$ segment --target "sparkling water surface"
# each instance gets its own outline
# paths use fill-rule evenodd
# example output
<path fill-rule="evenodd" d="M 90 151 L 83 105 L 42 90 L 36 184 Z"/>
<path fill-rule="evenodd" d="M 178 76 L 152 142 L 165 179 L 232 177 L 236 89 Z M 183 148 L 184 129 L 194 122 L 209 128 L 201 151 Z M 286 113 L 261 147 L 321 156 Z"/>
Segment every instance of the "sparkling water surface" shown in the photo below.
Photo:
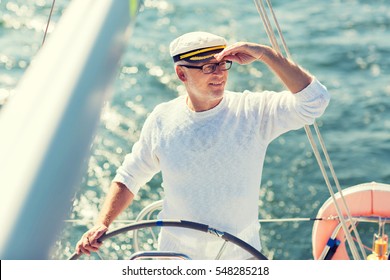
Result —
<path fill-rule="evenodd" d="M 316 76 L 330 91 L 332 100 L 325 114 L 317 121 L 342 188 L 372 181 L 390 183 L 390 76 L 390 2 L 385 0 L 371 1 L 346 0 L 316 1 L 312 0 L 286 1 L 271 1 L 293 59 Z M 52 259 L 66 259 L 72 254 L 75 244 L 85 230 L 92 225 L 115 171 L 138 137 L 144 120 L 156 105 L 184 93 L 184 88 L 175 76 L 168 48 L 169 42 L 180 34 L 196 30 L 209 31 L 223 36 L 231 43 L 238 41 L 249 41 L 270 44 L 253 1 L 159 0 L 146 0 L 137 20 L 134 32 L 119 67 L 113 95 L 104 108 L 91 152 L 88 167 L 73 200 L 69 202 L 69 219 L 77 222 L 67 221 L 51 253 Z M 259 218 L 315 217 L 320 206 L 328 198 L 329 194 L 304 130 L 288 132 L 271 143 L 266 157 L 261 186 L 259 190 Z M 52 2 L 48 0 L 1 0 L 0 5 L 0 106 L 4 106 L 12 96 L 19 80 L 41 46 Z M 268 256 L 277 259 L 312 259 L 311 246 L 312 222 L 262 223 L 261 239 Z M 283 88 L 267 67 L 258 62 L 245 66 L 234 65 L 230 71 L 228 88 L 235 91 L 250 90 L 279 90 Z M 120 216 L 118 220 L 134 219 L 143 207 L 163 197 L 160 173 L 140 191 L 133 205 Z M 70 0 L 57 0 L 50 25 L 48 36 L 55 31 L 56 24 L 69 4 Z M 110 258 L 119 258 L 119 249 L 130 249 L 131 245 L 123 245 L 130 238 L 124 238 L 106 244 L 115 249 L 109 251 Z"/>

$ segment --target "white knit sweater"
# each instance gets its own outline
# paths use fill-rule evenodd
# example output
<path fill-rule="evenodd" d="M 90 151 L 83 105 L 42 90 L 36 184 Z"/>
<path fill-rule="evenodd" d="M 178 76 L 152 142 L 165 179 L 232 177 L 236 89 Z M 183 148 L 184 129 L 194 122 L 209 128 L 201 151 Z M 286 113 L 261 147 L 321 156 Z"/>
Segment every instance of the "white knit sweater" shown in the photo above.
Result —
<path fill-rule="evenodd" d="M 263 92 L 257 93 L 246 91 L 239 93 L 226 91 L 223 99 L 217 107 L 203 112 L 193 112 L 186 106 L 185 97 L 181 96 L 171 101 L 158 105 L 146 120 L 139 141 L 133 145 L 132 153 L 127 155 L 114 180 L 125 184 L 134 195 L 156 172 L 162 171 L 163 185 L 165 196 L 160 218 L 179 219 L 200 222 L 237 236 L 260 250 L 258 211 L 259 190 L 264 159 L 267 147 L 272 140 L 286 131 L 302 128 L 305 124 L 312 124 L 315 118 L 321 116 L 328 104 L 330 97 L 325 87 L 316 80 L 299 93 L 293 94 L 287 91 L 281 92 Z M 217 255 L 220 242 L 216 237 L 187 229 L 163 228 L 160 237 L 160 249 L 185 253 L 194 259 L 212 259 Z M 227 259 L 247 258 L 249 255 L 241 251 L 238 247 L 229 245 L 222 258 Z"/>

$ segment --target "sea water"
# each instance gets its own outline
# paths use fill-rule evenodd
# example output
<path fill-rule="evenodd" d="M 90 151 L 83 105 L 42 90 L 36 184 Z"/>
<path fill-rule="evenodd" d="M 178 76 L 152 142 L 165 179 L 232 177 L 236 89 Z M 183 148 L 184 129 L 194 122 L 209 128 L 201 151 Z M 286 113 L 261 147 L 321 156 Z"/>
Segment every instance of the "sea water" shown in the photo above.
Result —
<path fill-rule="evenodd" d="M 355 0 L 314 0 L 286 1 L 271 1 L 293 59 L 317 77 L 330 91 L 332 100 L 325 114 L 317 122 L 342 188 L 372 181 L 390 183 L 390 2 L 386 0 L 371 1 Z M 81 236 L 93 223 L 116 170 L 138 137 L 144 120 L 156 105 L 184 93 L 184 89 L 175 75 L 168 47 L 170 41 L 182 33 L 198 30 L 208 31 L 225 37 L 229 43 L 244 41 L 269 44 L 263 25 L 252 0 L 223 1 L 193 0 L 145 0 L 128 46 L 119 67 L 112 97 L 105 106 L 92 148 L 88 166 L 77 190 L 69 204 L 68 218 L 50 254 L 51 259 L 67 259 L 74 251 L 74 246 Z M 259 218 L 314 217 L 324 201 L 330 196 L 304 130 L 288 132 L 271 143 L 267 152 L 261 185 L 259 189 Z M 42 44 L 44 33 L 52 4 L 52 0 L 0 0 L 0 106 L 4 106 L 12 96 L 19 80 Z M 312 259 L 311 238 L 312 222 L 262 223 L 261 238 L 267 257 L 277 259 Z M 257 62 L 246 66 L 234 64 L 230 72 L 227 88 L 235 91 L 252 90 L 280 90 L 284 88 L 265 65 Z M 118 217 L 118 221 L 133 220 L 144 206 L 162 198 L 161 175 L 157 174 L 140 192 L 132 206 Z M 106 244 L 104 250 L 114 259 L 121 257 L 120 249 L 130 250 L 129 236 Z M 55 31 L 56 24 L 69 4 L 70 0 L 56 0 L 47 38 Z M 113 227 L 123 224 L 115 223 Z"/>

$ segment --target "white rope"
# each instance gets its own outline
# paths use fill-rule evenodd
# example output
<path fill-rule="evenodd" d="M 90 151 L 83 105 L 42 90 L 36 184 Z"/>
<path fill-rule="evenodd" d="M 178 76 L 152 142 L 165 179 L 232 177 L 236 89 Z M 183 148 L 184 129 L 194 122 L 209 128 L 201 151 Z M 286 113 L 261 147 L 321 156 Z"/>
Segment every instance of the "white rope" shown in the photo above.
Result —
<path fill-rule="evenodd" d="M 320 154 L 314 140 L 310 127 L 306 125 L 305 130 L 323 176 L 335 206 L 343 228 L 354 259 L 360 259 L 360 257 L 345 220 L 343 216 L 339 205 L 336 199 L 326 171 Z M 314 127 L 319 141 L 337 188 L 340 194 L 344 208 L 349 219 L 352 219 L 351 215 L 341 190 L 339 183 L 328 154 L 323 140 L 315 121 L 313 125 Z M 255 4 L 263 22 L 267 34 L 274 49 L 280 53 L 281 52 L 276 39 L 270 23 L 264 6 L 261 0 L 254 0 Z M 272 14 L 279 36 L 282 40 L 282 44 L 286 53 L 287 57 L 291 59 L 290 53 L 288 49 L 276 17 L 271 4 L 270 0 L 266 0 L 268 7 Z M 364 248 L 354 223 L 352 223 L 352 227 L 364 258 L 366 258 L 366 256 Z"/>
<path fill-rule="evenodd" d="M 255 4 L 258 11 L 260 15 L 265 28 L 265 30 L 272 46 L 274 49 L 280 53 L 281 53 L 281 51 L 277 42 L 275 36 L 273 36 L 272 28 L 266 13 L 265 14 L 265 9 L 263 3 L 259 1 L 255 1 Z"/>
<path fill-rule="evenodd" d="M 271 2 L 270 0 L 267 0 L 267 2 L 269 9 L 270 10 L 274 20 L 279 36 L 282 41 L 282 44 L 286 53 L 287 57 L 290 59 L 292 59 L 288 48 L 286 43 L 284 39 L 284 37 L 281 31 L 281 29 L 279 25 L 275 14 L 272 7 Z"/>
<path fill-rule="evenodd" d="M 329 168 L 333 177 L 336 187 L 340 195 L 341 200 L 348 218 L 351 219 L 352 216 L 344 196 L 337 177 L 334 170 L 333 165 L 331 161 L 323 140 L 319 129 L 316 123 L 314 123 L 314 127 L 318 138 Z M 361 240 L 359 233 L 356 227 L 355 223 L 351 223 L 352 230 L 356 237 L 357 242 L 362 253 L 364 259 L 367 259 L 366 251 L 365 251 L 363 243 Z M 332 200 L 336 203 L 337 203 L 336 200 Z"/>

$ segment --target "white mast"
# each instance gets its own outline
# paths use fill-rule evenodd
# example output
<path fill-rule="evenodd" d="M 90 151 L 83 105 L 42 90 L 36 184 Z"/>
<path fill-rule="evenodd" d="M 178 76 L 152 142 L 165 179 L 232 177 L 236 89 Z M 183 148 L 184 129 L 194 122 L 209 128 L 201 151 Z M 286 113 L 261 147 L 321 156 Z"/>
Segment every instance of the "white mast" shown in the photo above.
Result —
<path fill-rule="evenodd" d="M 64 219 L 71 206 L 71 198 L 80 182 L 87 163 L 90 148 L 103 104 L 111 91 L 111 84 L 116 73 L 118 62 L 129 39 L 139 4 L 137 0 L 124 1 L 110 0 L 85 0 L 72 2 L 66 10 L 54 32 L 49 38 L 27 70 L 20 82 L 14 95 L 3 108 L 0 114 L 0 259 L 49 259 L 48 252 L 61 228 Z"/>

